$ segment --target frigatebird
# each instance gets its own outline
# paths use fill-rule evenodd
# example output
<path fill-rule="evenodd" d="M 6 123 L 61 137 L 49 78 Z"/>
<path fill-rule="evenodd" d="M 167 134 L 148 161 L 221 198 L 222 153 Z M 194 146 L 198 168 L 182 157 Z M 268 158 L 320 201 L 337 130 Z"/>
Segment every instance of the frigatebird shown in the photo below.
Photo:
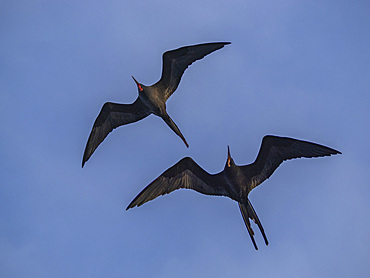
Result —
<path fill-rule="evenodd" d="M 183 141 L 188 148 L 189 146 L 184 137 L 177 126 L 170 117 L 166 110 L 166 101 L 176 90 L 180 82 L 182 76 L 187 67 L 196 61 L 217 50 L 222 48 L 231 42 L 217 42 L 215 43 L 207 43 L 183 47 L 173 50 L 165 52 L 162 56 L 163 63 L 161 79 L 158 82 L 150 86 L 146 86 L 140 83 L 132 76 L 138 88 L 138 98 L 131 104 L 122 104 L 107 102 L 104 104 L 94 124 L 86 145 L 82 162 L 82 167 L 100 144 L 112 130 L 120 126 L 138 121 L 146 117 L 152 113 L 162 118 L 165 122 Z"/>
<path fill-rule="evenodd" d="M 210 195 L 226 196 L 237 202 L 250 237 L 256 250 L 258 250 L 254 237 L 254 232 L 248 219 L 252 219 L 259 228 L 263 236 L 266 245 L 268 245 L 268 241 L 261 223 L 251 203 L 248 198 L 250 192 L 264 181 L 269 178 L 281 163 L 286 160 L 304 157 L 308 158 L 328 156 L 337 154 L 341 154 L 341 152 L 319 144 L 290 138 L 268 135 L 263 138 L 261 146 L 256 159 L 252 164 L 240 166 L 236 165 L 231 157 L 229 146 L 227 160 L 223 171 L 216 174 L 210 174 L 204 170 L 190 157 L 186 157 L 167 170 L 140 192 L 134 200 L 129 205 L 126 210 L 138 206 L 138 207 L 149 201 L 178 189 L 183 188 L 192 189 L 203 194 Z"/>

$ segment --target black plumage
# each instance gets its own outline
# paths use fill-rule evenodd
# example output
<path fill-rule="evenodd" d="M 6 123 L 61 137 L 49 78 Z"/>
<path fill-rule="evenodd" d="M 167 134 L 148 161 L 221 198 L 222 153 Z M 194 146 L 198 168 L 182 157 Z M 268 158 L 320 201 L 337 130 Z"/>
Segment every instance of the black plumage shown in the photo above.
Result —
<path fill-rule="evenodd" d="M 255 161 L 252 164 L 241 166 L 236 165 L 230 155 L 229 147 L 228 150 L 228 156 L 224 170 L 216 174 L 210 174 L 205 171 L 190 157 L 186 157 L 167 170 L 140 192 L 136 198 L 130 203 L 127 209 L 139 206 L 161 195 L 167 194 L 177 189 L 183 188 L 192 189 L 206 195 L 215 195 L 226 196 L 238 202 L 241 213 L 255 249 L 258 249 L 254 237 L 254 233 L 250 224 L 249 218 L 253 220 L 258 226 L 264 238 L 266 245 L 268 245 L 268 241 L 261 223 L 253 207 L 248 198 L 249 192 L 271 176 L 272 174 L 283 161 L 291 159 L 304 157 L 308 158 L 334 155 L 340 153 L 339 151 L 314 143 L 295 139 L 268 135 L 263 138 L 260 150 Z"/>
<path fill-rule="evenodd" d="M 137 85 L 139 95 L 133 104 L 120 104 L 108 102 L 104 104 L 94 124 L 86 145 L 82 162 L 82 167 L 100 144 L 112 130 L 120 126 L 138 121 L 146 117 L 152 113 L 162 118 L 166 123 L 183 141 L 188 148 L 188 144 L 177 126 L 166 112 L 166 101 L 176 90 L 180 82 L 182 76 L 187 67 L 197 60 L 201 59 L 205 56 L 221 48 L 231 42 L 219 42 L 215 43 L 208 43 L 188 46 L 165 52 L 162 57 L 163 61 L 161 80 L 151 86 L 145 86 L 137 81 L 133 78 Z"/>

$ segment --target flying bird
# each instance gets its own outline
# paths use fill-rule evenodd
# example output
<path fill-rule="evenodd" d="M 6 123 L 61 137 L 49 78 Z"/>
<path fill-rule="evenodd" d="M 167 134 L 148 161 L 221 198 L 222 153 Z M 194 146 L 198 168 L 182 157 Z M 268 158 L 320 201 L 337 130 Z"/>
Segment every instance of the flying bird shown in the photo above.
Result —
<path fill-rule="evenodd" d="M 250 237 L 256 250 L 258 250 L 254 237 L 254 232 L 248 219 L 252 219 L 259 228 L 264 239 L 266 245 L 268 245 L 268 241 L 261 223 L 251 203 L 248 198 L 249 193 L 256 187 L 269 178 L 281 163 L 286 160 L 303 157 L 307 158 L 328 156 L 342 153 L 338 151 L 315 143 L 290 138 L 268 135 L 263 138 L 259 152 L 256 159 L 252 164 L 240 166 L 236 165 L 231 157 L 229 146 L 227 160 L 223 171 L 216 174 L 210 174 L 204 170 L 190 157 L 186 157 L 181 160 L 163 173 L 138 194 L 136 198 L 130 203 L 126 210 L 138 206 L 138 207 L 149 201 L 178 189 L 183 188 L 192 189 L 203 194 L 210 195 L 226 196 L 237 202 Z"/>
<path fill-rule="evenodd" d="M 161 79 L 158 82 L 150 86 L 146 86 L 140 83 L 132 76 L 138 88 L 138 98 L 131 104 L 122 104 L 107 102 L 104 104 L 94 124 L 86 145 L 82 162 L 82 167 L 100 144 L 112 130 L 120 126 L 138 121 L 146 117 L 152 113 L 162 118 L 165 122 L 183 141 L 188 148 L 189 146 L 179 129 L 168 114 L 166 110 L 166 101 L 176 90 L 180 82 L 182 76 L 187 67 L 196 61 L 217 50 L 222 48 L 231 42 L 218 42 L 214 43 L 208 43 L 182 47 L 177 49 L 165 52 L 162 56 L 163 63 Z"/>

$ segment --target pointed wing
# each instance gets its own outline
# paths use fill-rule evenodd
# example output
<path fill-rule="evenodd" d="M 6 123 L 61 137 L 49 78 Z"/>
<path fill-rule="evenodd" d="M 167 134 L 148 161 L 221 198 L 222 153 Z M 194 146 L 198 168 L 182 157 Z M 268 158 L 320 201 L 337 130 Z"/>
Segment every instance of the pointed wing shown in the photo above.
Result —
<path fill-rule="evenodd" d="M 170 51 L 165 52 L 162 57 L 163 60 L 162 73 L 161 79 L 154 85 L 164 92 L 165 101 L 172 95 L 178 86 L 182 76 L 187 67 L 197 60 L 201 59 L 212 52 L 222 48 L 225 45 L 230 44 L 230 42 L 221 42 L 219 43 L 209 43 L 201 44 L 190 46 L 183 47 Z"/>
<path fill-rule="evenodd" d="M 82 164 L 82 168 L 85 163 L 90 157 L 99 145 L 107 136 L 113 129 L 123 125 L 135 122 L 147 116 L 151 113 L 149 109 L 143 104 L 138 97 L 135 102 L 131 104 L 120 104 L 108 102 L 104 104 L 97 118 L 96 119 L 89 137 L 86 145 L 83 157 Z"/>
<path fill-rule="evenodd" d="M 342 154 L 338 151 L 315 143 L 289 138 L 268 135 L 263 138 L 259 153 L 254 163 L 246 166 L 242 166 L 243 171 L 251 178 L 250 191 L 254 188 L 270 177 L 272 174 L 283 161 L 291 159 L 304 157 L 308 158 L 328 156 L 338 154 Z"/>
<path fill-rule="evenodd" d="M 129 205 L 126 209 L 132 208 L 136 206 L 140 206 L 145 203 L 156 198 L 156 197 L 167 194 L 175 190 L 182 188 L 192 189 L 206 195 L 216 195 L 231 196 L 224 185 L 223 172 L 213 175 L 210 174 L 205 171 L 189 157 L 185 157 L 173 166 L 167 170 L 156 179 L 137 195 L 133 201 Z"/>

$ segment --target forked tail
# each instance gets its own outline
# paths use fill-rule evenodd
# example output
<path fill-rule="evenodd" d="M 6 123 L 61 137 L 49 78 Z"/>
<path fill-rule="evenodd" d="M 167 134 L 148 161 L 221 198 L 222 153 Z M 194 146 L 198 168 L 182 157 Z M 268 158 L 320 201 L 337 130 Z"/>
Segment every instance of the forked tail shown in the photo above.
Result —
<path fill-rule="evenodd" d="M 239 205 L 240 210 L 245 224 L 254 246 L 257 251 L 258 249 L 254 237 L 254 232 L 250 224 L 249 218 L 253 220 L 258 226 L 263 236 L 266 245 L 268 245 L 268 241 L 261 223 L 252 205 L 249 200 L 250 199 L 247 199 L 248 203 L 246 204 L 238 203 Z"/>

